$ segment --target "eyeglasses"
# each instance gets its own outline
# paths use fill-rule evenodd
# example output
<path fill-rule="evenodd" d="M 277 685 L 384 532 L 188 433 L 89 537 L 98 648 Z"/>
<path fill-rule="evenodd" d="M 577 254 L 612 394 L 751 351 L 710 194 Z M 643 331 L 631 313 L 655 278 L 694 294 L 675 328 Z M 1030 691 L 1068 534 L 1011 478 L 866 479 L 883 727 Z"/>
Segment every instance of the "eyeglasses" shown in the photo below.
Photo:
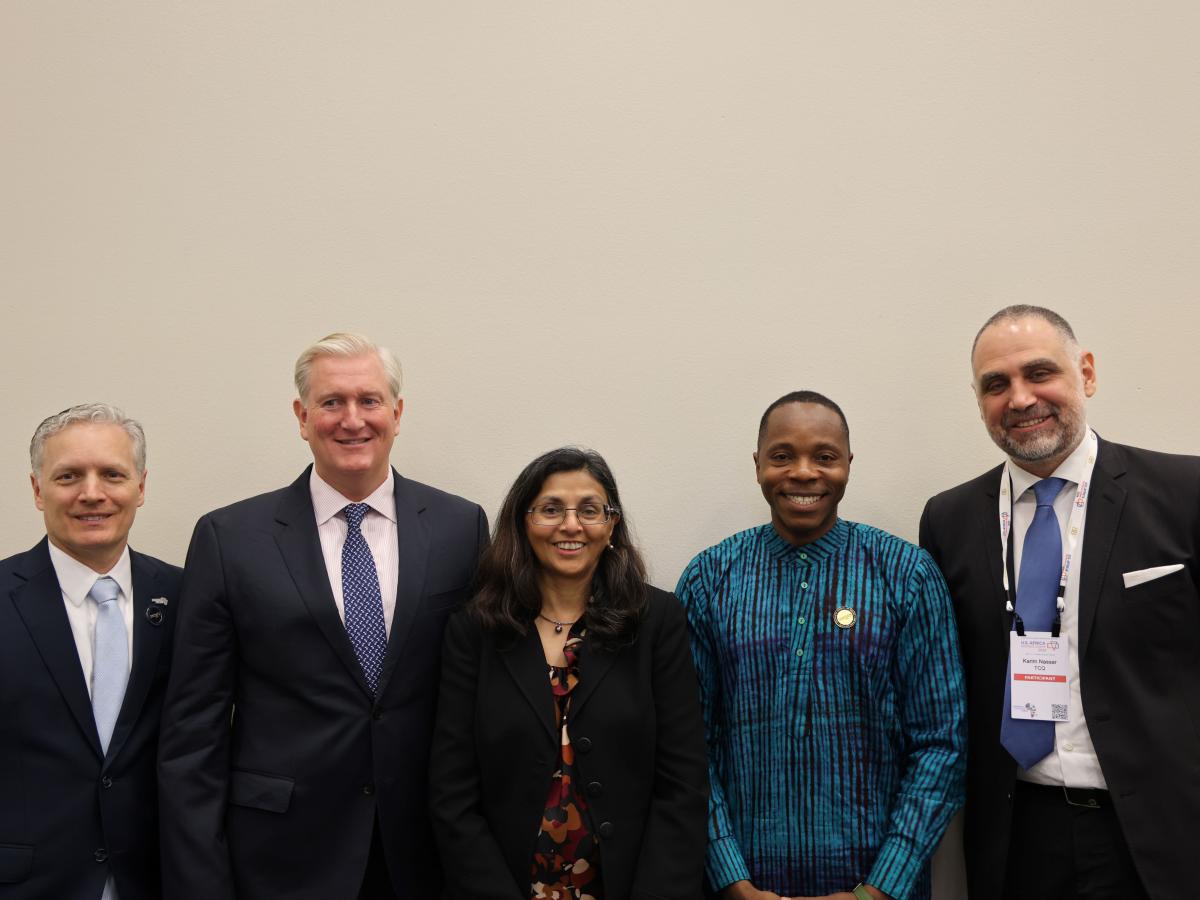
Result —
<path fill-rule="evenodd" d="M 582 525 L 596 525 L 609 522 L 613 515 L 619 515 L 619 510 L 611 506 L 594 502 L 586 502 L 576 507 L 566 507 L 556 502 L 543 502 L 526 511 L 531 518 L 532 524 L 540 526 L 557 526 L 564 522 L 568 512 L 575 512 L 578 522 Z"/>

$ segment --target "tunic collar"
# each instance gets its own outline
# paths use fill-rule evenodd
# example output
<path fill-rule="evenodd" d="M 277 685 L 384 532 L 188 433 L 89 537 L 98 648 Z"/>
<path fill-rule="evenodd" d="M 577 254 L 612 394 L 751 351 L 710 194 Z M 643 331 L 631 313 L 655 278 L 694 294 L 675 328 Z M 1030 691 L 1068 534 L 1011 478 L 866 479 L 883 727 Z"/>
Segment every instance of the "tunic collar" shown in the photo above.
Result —
<path fill-rule="evenodd" d="M 816 540 L 807 544 L 796 546 L 783 539 L 771 524 L 764 525 L 766 532 L 765 544 L 769 553 L 776 559 L 790 559 L 802 564 L 817 564 L 833 556 L 844 547 L 849 537 L 850 524 L 839 517 L 828 532 Z"/>

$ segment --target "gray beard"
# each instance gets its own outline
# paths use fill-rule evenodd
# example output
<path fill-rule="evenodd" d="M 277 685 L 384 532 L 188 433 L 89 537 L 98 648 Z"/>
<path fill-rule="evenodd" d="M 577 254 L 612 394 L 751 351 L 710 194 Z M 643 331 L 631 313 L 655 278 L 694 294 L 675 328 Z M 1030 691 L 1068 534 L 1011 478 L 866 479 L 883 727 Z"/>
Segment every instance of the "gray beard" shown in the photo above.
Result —
<path fill-rule="evenodd" d="M 1022 462 L 1039 462 L 1060 456 L 1065 457 L 1078 445 L 1083 436 L 1083 421 L 1063 419 L 1060 412 L 1059 429 L 1055 433 L 1040 435 L 1021 442 L 1014 441 L 1004 429 L 992 435 L 993 439 L 997 446 L 1014 460 Z"/>

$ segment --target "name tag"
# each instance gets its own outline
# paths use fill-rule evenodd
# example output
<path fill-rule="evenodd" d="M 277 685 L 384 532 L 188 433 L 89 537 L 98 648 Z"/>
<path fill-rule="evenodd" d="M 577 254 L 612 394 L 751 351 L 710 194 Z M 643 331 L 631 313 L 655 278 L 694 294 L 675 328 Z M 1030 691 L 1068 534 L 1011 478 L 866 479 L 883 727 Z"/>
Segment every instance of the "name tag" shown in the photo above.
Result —
<path fill-rule="evenodd" d="M 1066 636 L 1053 637 L 1047 632 L 1027 632 L 1023 637 L 1014 631 L 1010 633 L 1011 691 L 1010 716 L 1015 719 L 1027 719 L 1058 722 L 1069 722 L 1068 641 Z"/>

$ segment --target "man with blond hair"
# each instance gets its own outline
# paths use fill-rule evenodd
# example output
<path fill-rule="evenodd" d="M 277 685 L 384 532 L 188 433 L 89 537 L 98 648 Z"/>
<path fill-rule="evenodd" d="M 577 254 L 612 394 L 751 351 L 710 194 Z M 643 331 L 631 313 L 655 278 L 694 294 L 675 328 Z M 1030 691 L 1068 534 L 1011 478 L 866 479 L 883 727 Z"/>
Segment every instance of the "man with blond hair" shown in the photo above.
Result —
<path fill-rule="evenodd" d="M 401 476 L 388 463 L 403 407 L 399 364 L 390 352 L 360 335 L 337 332 L 306 349 L 296 362 L 294 412 L 314 462 L 291 486 L 209 513 L 197 523 L 186 562 L 174 675 L 168 692 L 160 752 L 164 895 L 169 900 L 332 900 L 439 897 L 442 881 L 427 819 L 427 769 L 443 628 L 449 615 L 464 601 L 488 529 L 480 506 Z"/>
<path fill-rule="evenodd" d="M 145 438 L 141 426 L 114 407 L 99 403 L 74 406 L 42 421 L 30 444 L 33 502 L 44 515 L 46 535 L 33 549 L 0 562 L 0 822 L 0 897 L 4 900 L 155 900 L 160 896 L 155 755 L 181 569 L 129 549 L 128 534 L 144 497 L 146 474 Z"/>

